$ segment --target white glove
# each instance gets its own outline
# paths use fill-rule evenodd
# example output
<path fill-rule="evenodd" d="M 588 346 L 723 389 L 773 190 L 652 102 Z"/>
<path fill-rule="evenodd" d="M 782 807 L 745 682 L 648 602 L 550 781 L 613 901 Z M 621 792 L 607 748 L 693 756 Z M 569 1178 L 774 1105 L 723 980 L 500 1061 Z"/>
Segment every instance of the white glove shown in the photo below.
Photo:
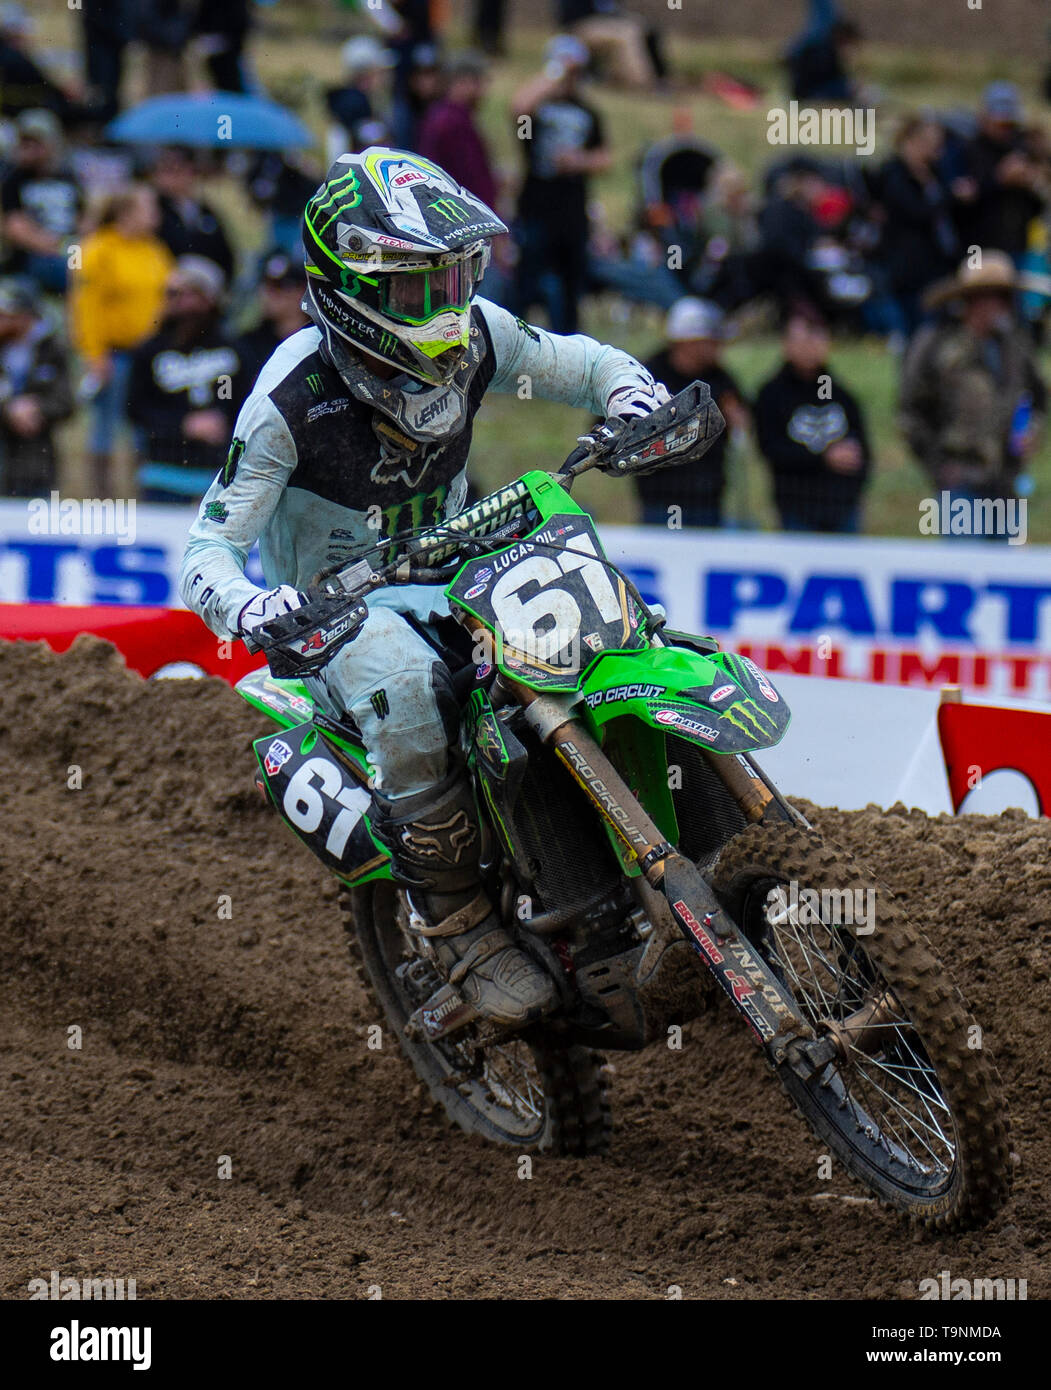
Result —
<path fill-rule="evenodd" d="M 268 622 L 300 607 L 305 601 L 304 595 L 291 586 L 284 583 L 269 591 L 261 591 L 241 609 L 238 620 L 238 628 L 241 633 L 250 633 L 262 623 Z"/>
<path fill-rule="evenodd" d="M 647 382 L 641 379 L 635 383 L 618 388 L 611 393 L 606 404 L 606 418 L 631 419 L 647 415 L 671 399 L 670 393 L 662 383 L 651 380 Z"/>

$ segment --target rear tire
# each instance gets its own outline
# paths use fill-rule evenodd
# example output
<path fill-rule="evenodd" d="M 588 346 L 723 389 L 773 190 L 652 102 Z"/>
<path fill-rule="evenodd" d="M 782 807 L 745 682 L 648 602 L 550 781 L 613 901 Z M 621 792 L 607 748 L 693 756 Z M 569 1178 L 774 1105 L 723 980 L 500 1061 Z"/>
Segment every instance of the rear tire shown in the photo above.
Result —
<path fill-rule="evenodd" d="M 447 1082 L 467 1061 L 479 1062 L 479 1049 L 469 1047 L 473 1026 L 440 1045 L 407 1038 L 404 1026 L 417 1004 L 394 971 L 398 963 L 412 958 L 397 919 L 405 901 L 394 884 L 380 881 L 342 896 L 351 960 L 362 986 L 378 1001 L 413 1070 L 448 1118 L 463 1131 L 521 1151 L 580 1157 L 607 1152 L 612 1130 L 603 1056 L 590 1048 L 564 1043 L 556 1030 L 540 1025 L 513 1037 L 505 1043 L 480 1049 L 482 1076 L 454 1087 Z"/>
<path fill-rule="evenodd" d="M 1011 1175 L 1007 1138 L 1008 1127 L 1000 1077 L 988 1052 L 969 1047 L 974 1021 L 948 970 L 887 889 L 877 889 L 875 931 L 857 934 L 850 925 L 801 925 L 778 908 L 768 915 L 768 889 L 794 882 L 800 895 L 804 888 L 839 890 L 874 880 L 848 854 L 826 844 L 817 832 L 796 825 L 772 823 L 750 827 L 727 845 L 716 867 L 712 884 L 724 907 L 788 987 L 810 1022 L 857 1020 L 863 998 L 878 998 L 888 986 L 894 1001 L 875 1026 L 853 1022 L 840 1034 L 847 1040 L 840 1058 L 806 1081 L 784 1064 L 778 1074 L 802 1117 L 860 1182 L 893 1208 L 939 1231 L 986 1223 L 1007 1199 Z"/>

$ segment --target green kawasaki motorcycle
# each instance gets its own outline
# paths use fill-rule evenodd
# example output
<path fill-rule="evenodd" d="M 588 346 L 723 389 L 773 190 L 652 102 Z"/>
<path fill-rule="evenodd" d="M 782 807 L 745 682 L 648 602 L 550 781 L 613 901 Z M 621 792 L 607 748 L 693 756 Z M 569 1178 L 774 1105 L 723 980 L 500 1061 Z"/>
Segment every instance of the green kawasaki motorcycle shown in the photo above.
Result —
<path fill-rule="evenodd" d="M 942 1230 L 987 1220 L 1007 1196 L 1007 1125 L 998 1077 L 949 973 L 886 890 L 869 916 L 852 913 L 850 903 L 874 897 L 867 873 L 818 835 L 763 774 L 753 755 L 781 740 L 791 718 L 784 700 L 759 667 L 710 640 L 672 631 L 605 554 L 592 520 L 569 496 L 574 478 L 591 467 L 620 476 L 698 459 L 724 426 L 706 386 L 697 382 L 649 417 L 585 435 L 557 474 L 531 472 L 440 525 L 390 538 L 348 567 L 319 576 L 304 606 L 253 633 L 270 666 L 241 680 L 237 690 L 281 727 L 255 743 L 262 787 L 288 825 L 344 884 L 351 953 L 419 1077 L 459 1127 L 516 1149 L 582 1155 L 605 1151 L 611 1127 L 602 1050 L 675 1044 L 679 1030 L 723 993 L 822 1145 L 880 1200 Z M 486 887 L 508 930 L 556 981 L 559 1004 L 542 1022 L 516 1034 L 477 1017 L 407 929 L 413 908 L 370 824 L 370 768 L 356 727 L 326 717 L 301 684 L 361 629 L 372 589 L 406 583 L 443 585 L 454 618 L 443 620 L 438 651 L 452 671 L 462 706 L 461 745 L 476 789 Z"/>

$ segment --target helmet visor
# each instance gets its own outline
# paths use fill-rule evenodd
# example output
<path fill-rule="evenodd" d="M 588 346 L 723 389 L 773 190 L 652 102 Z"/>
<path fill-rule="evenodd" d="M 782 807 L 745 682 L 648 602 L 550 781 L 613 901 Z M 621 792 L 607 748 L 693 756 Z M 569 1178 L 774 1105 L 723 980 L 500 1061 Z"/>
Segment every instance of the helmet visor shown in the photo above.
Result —
<path fill-rule="evenodd" d="M 442 266 L 395 272 L 381 278 L 380 310 L 389 318 L 415 325 L 423 324 L 442 312 L 452 309 L 461 311 L 467 307 L 482 276 L 487 261 L 483 251 L 470 257 Z"/>

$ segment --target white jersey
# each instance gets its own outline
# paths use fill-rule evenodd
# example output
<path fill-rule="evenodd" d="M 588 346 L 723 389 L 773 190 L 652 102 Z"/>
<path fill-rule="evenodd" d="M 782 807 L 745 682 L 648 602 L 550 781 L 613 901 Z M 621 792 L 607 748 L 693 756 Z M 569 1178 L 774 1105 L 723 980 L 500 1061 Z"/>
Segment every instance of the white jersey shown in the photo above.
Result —
<path fill-rule="evenodd" d="M 434 435 L 429 443 L 417 444 L 397 432 L 382 412 L 353 395 L 320 348 L 321 336 L 316 327 L 305 328 L 281 344 L 265 365 L 238 416 L 227 463 L 205 495 L 188 539 L 180 576 L 180 596 L 220 637 L 235 637 L 240 611 L 259 591 L 242 573 L 250 550 L 258 539 L 266 583 L 307 587 L 321 569 L 349 559 L 384 536 L 449 518 L 462 508 L 467 490 L 466 471 L 473 417 L 487 389 L 519 393 L 528 382 L 529 394 L 605 415 L 610 396 L 620 388 L 653 385 L 651 375 L 630 355 L 582 335 L 558 336 L 527 324 L 480 297 L 474 302 L 467 383 L 455 399 L 429 389 L 424 424 Z M 442 434 L 442 413 L 447 407 L 454 427 Z"/>

